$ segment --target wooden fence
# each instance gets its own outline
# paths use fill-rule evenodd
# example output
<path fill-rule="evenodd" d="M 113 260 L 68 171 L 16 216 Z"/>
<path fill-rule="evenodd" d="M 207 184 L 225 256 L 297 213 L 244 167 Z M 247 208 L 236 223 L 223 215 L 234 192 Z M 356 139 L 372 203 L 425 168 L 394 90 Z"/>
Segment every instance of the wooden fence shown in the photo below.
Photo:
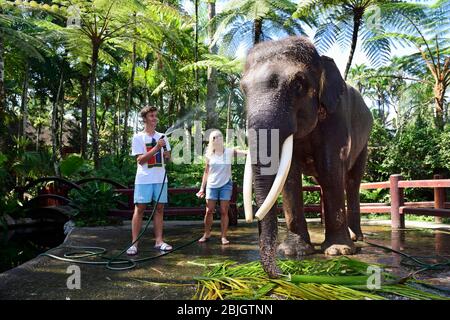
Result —
<path fill-rule="evenodd" d="M 441 222 L 441 217 L 450 217 L 450 202 L 446 202 L 445 188 L 450 188 L 450 179 L 444 179 L 439 175 L 435 175 L 433 180 L 420 180 L 406 181 L 398 174 L 392 174 L 388 182 L 362 183 L 360 189 L 390 189 L 390 203 L 361 203 L 361 213 L 391 213 L 391 224 L 393 229 L 400 229 L 405 227 L 405 214 L 435 216 L 436 222 Z M 82 184 L 92 181 L 99 181 L 112 184 L 118 193 L 126 195 L 129 200 L 125 203 L 121 203 L 117 209 L 110 210 L 110 215 L 131 218 L 134 209 L 133 198 L 134 189 L 122 185 L 109 179 L 97 178 L 92 178 L 81 180 L 75 183 L 59 177 L 45 177 L 31 182 L 24 187 L 17 188 L 19 193 L 19 199 L 24 200 L 24 192 L 39 183 L 53 181 L 63 184 L 64 188 L 60 185 L 59 190 L 49 190 L 28 202 L 29 207 L 36 203 L 38 207 L 47 208 L 60 206 L 70 201 L 67 197 L 68 190 L 75 188 L 79 189 Z M 434 201 L 405 202 L 404 193 L 404 188 L 434 188 Z M 165 214 L 171 216 L 181 216 L 204 215 L 206 206 L 190 207 L 172 207 L 169 202 L 165 209 Z M 237 225 L 238 213 L 243 211 L 237 205 L 237 196 L 243 190 L 234 183 L 229 213 L 230 225 Z M 168 188 L 169 195 L 182 194 L 190 194 L 194 197 L 199 188 Z M 309 204 L 304 206 L 304 211 L 312 213 L 322 213 L 322 197 L 319 204 Z M 302 192 L 321 192 L 320 186 L 303 186 Z M 144 214 L 149 214 L 152 210 L 146 210 Z"/>

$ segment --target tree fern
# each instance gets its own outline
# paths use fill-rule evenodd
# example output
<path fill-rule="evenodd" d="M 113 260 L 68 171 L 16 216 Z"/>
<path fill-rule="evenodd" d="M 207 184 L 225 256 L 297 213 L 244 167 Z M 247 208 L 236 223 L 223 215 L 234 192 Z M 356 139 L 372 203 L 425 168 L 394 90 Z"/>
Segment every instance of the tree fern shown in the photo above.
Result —
<path fill-rule="evenodd" d="M 314 38 L 319 50 L 323 52 L 329 49 L 337 42 L 342 50 L 350 47 L 350 51 L 344 77 L 346 78 L 352 62 L 355 49 L 359 38 L 361 38 L 363 51 L 374 66 L 378 66 L 387 62 L 390 54 L 390 42 L 382 40 L 368 42 L 372 37 L 383 34 L 386 21 L 390 17 L 393 23 L 398 23 L 395 19 L 399 13 L 414 15 L 421 15 L 421 7 L 417 5 L 405 3 L 401 1 L 371 0 L 364 1 L 356 0 L 328 0 L 324 1 L 312 0 L 308 1 L 301 1 L 294 16 L 300 18 L 312 15 L 318 17 L 318 28 Z M 375 9 L 379 9 L 380 17 L 374 17 L 376 12 Z"/>
<path fill-rule="evenodd" d="M 254 34 L 255 21 L 261 21 L 262 25 L 262 40 L 275 38 L 286 34 L 291 35 L 303 33 L 303 27 L 301 23 L 312 20 L 304 18 L 303 21 L 291 18 L 296 8 L 295 4 L 289 0 L 276 1 L 272 0 L 249 0 L 239 1 L 235 0 L 227 3 L 221 12 L 213 20 L 217 27 L 213 42 L 214 44 L 220 42 L 222 54 L 236 53 L 237 48 L 242 46 L 248 49 L 255 43 Z"/>

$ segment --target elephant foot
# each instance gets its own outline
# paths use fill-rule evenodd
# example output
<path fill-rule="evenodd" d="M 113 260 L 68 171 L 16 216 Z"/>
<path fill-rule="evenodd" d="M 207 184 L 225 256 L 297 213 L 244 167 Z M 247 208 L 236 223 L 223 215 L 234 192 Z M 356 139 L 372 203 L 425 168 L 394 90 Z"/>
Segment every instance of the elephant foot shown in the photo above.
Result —
<path fill-rule="evenodd" d="M 364 239 L 363 233 L 362 232 L 360 228 L 359 229 L 355 229 L 356 231 L 355 233 L 352 229 L 352 228 L 349 227 L 348 230 L 349 228 L 350 237 L 352 241 L 363 241 Z"/>
<path fill-rule="evenodd" d="M 299 257 L 307 255 L 314 253 L 314 247 L 309 243 L 305 242 L 298 234 L 289 233 L 285 240 L 278 246 L 278 253 L 284 254 L 286 256 L 295 256 Z"/>
<path fill-rule="evenodd" d="M 338 237 L 330 239 L 331 238 L 325 240 L 325 241 L 321 246 L 322 250 L 324 251 L 325 255 L 333 256 L 344 255 L 351 255 L 355 253 L 356 251 L 356 247 L 352 240 L 351 241 L 350 237 L 342 236 L 343 237 Z"/>
<path fill-rule="evenodd" d="M 270 278 L 274 279 L 279 278 L 282 274 L 282 272 L 280 268 L 274 263 L 275 264 L 266 265 L 263 263 L 262 265 L 264 270 Z"/>

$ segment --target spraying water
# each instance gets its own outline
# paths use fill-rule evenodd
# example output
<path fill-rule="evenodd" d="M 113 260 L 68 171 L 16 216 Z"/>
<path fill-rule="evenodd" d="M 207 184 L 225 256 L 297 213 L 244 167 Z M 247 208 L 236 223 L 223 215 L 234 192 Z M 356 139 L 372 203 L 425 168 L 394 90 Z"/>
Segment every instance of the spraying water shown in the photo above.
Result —
<path fill-rule="evenodd" d="M 187 120 L 191 120 L 196 112 L 198 110 L 194 109 L 175 122 L 171 127 L 166 130 L 165 135 L 168 136 L 172 133 L 179 127 L 184 124 Z"/>

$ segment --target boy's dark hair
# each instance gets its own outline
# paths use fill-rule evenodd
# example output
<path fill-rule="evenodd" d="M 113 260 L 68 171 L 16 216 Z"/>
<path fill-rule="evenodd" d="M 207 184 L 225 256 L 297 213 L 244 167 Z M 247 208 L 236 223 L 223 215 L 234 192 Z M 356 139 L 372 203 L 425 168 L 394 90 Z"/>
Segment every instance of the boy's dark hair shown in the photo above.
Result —
<path fill-rule="evenodd" d="M 148 113 L 158 111 L 158 108 L 154 106 L 145 106 L 140 112 L 140 116 L 145 120 Z"/>

